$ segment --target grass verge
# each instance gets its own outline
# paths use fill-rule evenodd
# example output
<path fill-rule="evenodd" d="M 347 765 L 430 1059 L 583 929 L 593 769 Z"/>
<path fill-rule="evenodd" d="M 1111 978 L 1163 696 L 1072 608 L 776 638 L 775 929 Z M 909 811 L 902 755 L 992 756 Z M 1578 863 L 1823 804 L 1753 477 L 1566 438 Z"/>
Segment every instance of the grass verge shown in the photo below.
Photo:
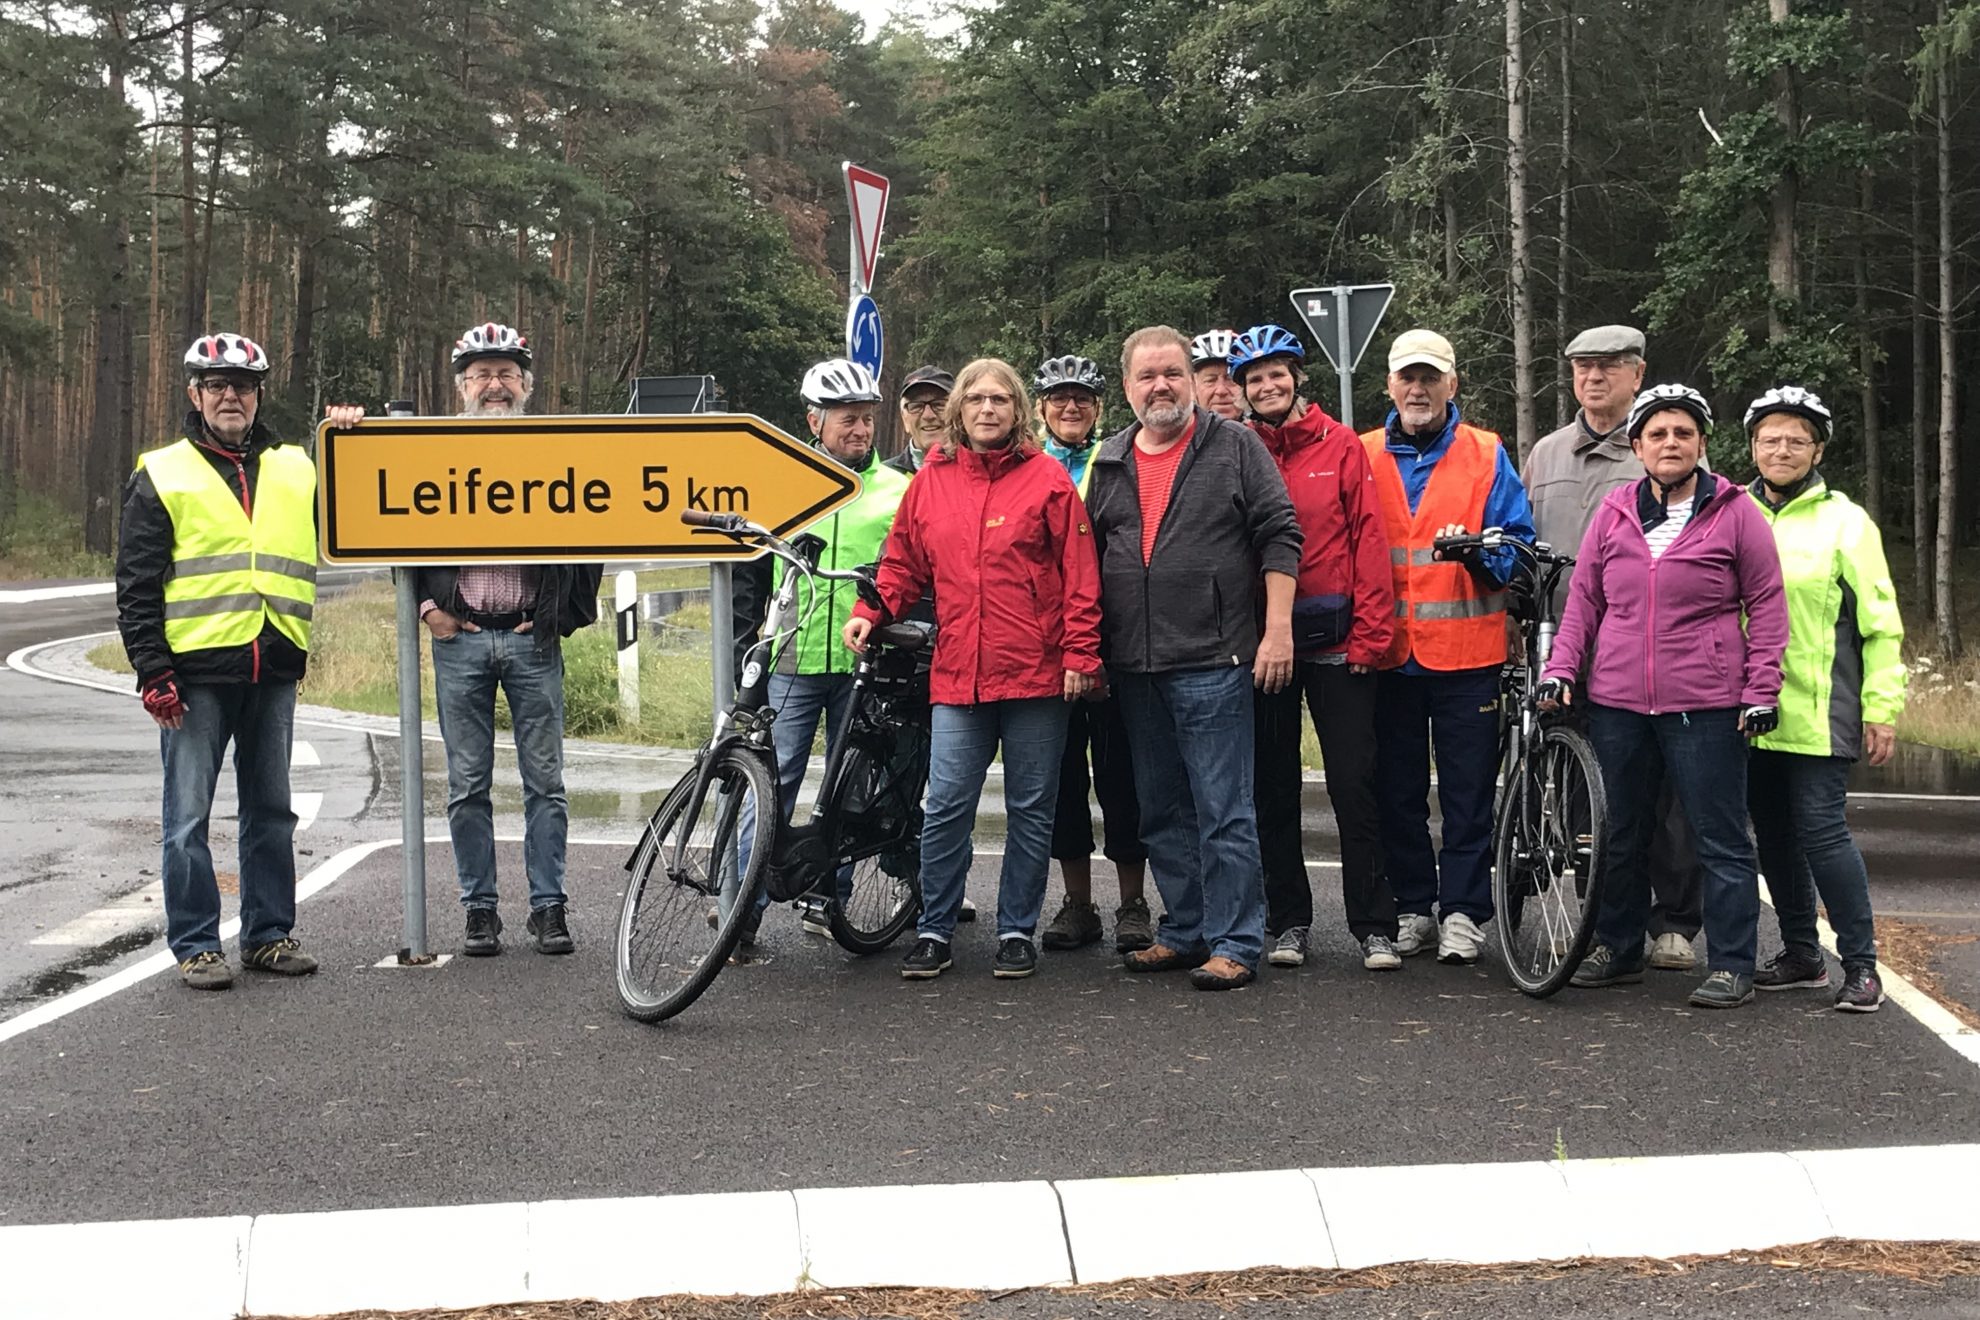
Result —
<path fill-rule="evenodd" d="M 80 520 L 45 498 L 21 492 L 13 519 L 0 529 L 0 581 L 33 581 L 47 579 L 106 577 L 112 572 L 110 558 L 92 553 L 83 547 Z"/>

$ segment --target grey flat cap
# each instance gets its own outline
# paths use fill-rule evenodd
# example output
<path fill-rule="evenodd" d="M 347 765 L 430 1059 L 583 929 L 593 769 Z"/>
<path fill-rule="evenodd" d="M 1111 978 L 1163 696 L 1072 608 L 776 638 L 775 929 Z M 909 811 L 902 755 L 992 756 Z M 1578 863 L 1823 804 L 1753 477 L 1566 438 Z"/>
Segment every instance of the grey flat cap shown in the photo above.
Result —
<path fill-rule="evenodd" d="M 1585 330 L 1570 341 L 1562 352 L 1565 358 L 1620 355 L 1632 353 L 1641 356 L 1646 352 L 1645 336 L 1640 330 L 1624 325 L 1606 325 Z"/>

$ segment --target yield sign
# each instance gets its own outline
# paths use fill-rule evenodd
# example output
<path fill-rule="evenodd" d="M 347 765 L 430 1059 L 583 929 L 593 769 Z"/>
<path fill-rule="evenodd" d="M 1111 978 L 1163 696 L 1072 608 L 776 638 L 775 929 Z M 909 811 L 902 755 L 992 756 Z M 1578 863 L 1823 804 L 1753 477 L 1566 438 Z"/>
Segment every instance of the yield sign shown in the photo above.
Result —
<path fill-rule="evenodd" d="M 1292 292 L 1290 300 L 1336 371 L 1352 371 L 1358 364 L 1394 295 L 1394 284 L 1379 284 L 1300 289 Z"/>
<path fill-rule="evenodd" d="M 845 178 L 852 223 L 853 244 L 856 260 L 859 292 L 870 290 L 879 252 L 879 241 L 891 184 L 886 177 L 844 161 L 842 168 Z"/>

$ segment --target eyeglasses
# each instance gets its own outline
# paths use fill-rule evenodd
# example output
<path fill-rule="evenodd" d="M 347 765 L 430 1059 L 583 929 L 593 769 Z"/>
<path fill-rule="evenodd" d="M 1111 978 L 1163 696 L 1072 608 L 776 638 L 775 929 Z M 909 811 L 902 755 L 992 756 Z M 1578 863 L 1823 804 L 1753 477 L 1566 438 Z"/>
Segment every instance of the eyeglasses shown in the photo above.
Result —
<path fill-rule="evenodd" d="M 1080 391 L 1067 391 L 1069 392 L 1047 395 L 1045 401 L 1048 406 L 1058 408 L 1075 407 L 1084 410 L 1098 407 L 1098 400 L 1092 396 Z"/>
<path fill-rule="evenodd" d="M 903 412 L 909 414 L 917 414 L 941 411 L 946 402 L 946 398 L 941 396 L 911 400 L 904 400 L 901 406 Z"/>
<path fill-rule="evenodd" d="M 482 385 L 495 381 L 511 386 L 519 384 L 523 378 L 523 373 L 517 368 L 507 368 L 498 371 L 490 372 L 469 372 L 463 378 L 471 384 Z"/>
<path fill-rule="evenodd" d="M 991 407 L 999 409 L 1010 407 L 1015 401 L 1010 393 L 971 393 L 963 396 L 963 405 L 972 408 Z"/>
<path fill-rule="evenodd" d="M 205 377 L 198 382 L 198 387 L 203 394 L 212 398 L 222 397 L 230 391 L 240 398 L 245 399 L 256 394 L 260 388 L 259 381 Z"/>
<path fill-rule="evenodd" d="M 1757 439 L 1752 443 L 1755 451 L 1769 451 L 1780 450 L 1795 454 L 1807 453 L 1815 447 L 1815 442 L 1803 437 L 1770 437 L 1762 439 Z"/>

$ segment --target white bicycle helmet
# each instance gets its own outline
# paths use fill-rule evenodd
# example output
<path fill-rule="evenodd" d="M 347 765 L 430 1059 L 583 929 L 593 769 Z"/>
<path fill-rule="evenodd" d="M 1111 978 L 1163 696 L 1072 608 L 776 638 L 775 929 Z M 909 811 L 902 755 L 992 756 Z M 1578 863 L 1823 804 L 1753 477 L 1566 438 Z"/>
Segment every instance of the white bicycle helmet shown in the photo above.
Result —
<path fill-rule="evenodd" d="M 1634 440 L 1640 436 L 1650 416 L 1668 409 L 1677 409 L 1689 413 L 1697 422 L 1702 431 L 1709 431 L 1714 419 L 1709 403 L 1702 394 L 1688 386 L 1673 383 L 1654 386 L 1644 390 L 1634 400 L 1627 419 L 1626 432 L 1629 439 Z"/>
<path fill-rule="evenodd" d="M 862 365 L 843 358 L 833 358 L 817 363 L 806 372 L 800 390 L 803 401 L 810 406 L 820 408 L 837 405 L 880 402 L 882 397 L 877 381 L 872 372 Z"/>
<path fill-rule="evenodd" d="M 187 372 L 195 377 L 207 372 L 226 370 L 250 373 L 259 376 L 264 375 L 270 370 L 270 363 L 263 349 L 255 342 L 242 335 L 231 333 L 221 333 L 199 337 L 186 351 L 183 360 Z"/>
<path fill-rule="evenodd" d="M 1198 335 L 1190 345 L 1192 369 L 1202 366 L 1214 361 L 1227 362 L 1234 342 L 1238 337 L 1237 332 L 1229 329 L 1212 329 Z"/>
<path fill-rule="evenodd" d="M 1799 386 L 1783 385 L 1769 390 L 1751 403 L 1744 414 L 1743 427 L 1750 434 L 1759 420 L 1770 414 L 1785 413 L 1805 418 L 1815 427 L 1818 440 L 1826 445 L 1833 436 L 1833 414 L 1816 393 Z"/>
<path fill-rule="evenodd" d="M 457 374 L 474 361 L 496 357 L 514 360 L 524 371 L 531 368 L 533 359 L 526 338 L 513 328 L 499 323 L 487 322 L 470 329 L 459 338 L 452 352 L 452 364 Z"/>

